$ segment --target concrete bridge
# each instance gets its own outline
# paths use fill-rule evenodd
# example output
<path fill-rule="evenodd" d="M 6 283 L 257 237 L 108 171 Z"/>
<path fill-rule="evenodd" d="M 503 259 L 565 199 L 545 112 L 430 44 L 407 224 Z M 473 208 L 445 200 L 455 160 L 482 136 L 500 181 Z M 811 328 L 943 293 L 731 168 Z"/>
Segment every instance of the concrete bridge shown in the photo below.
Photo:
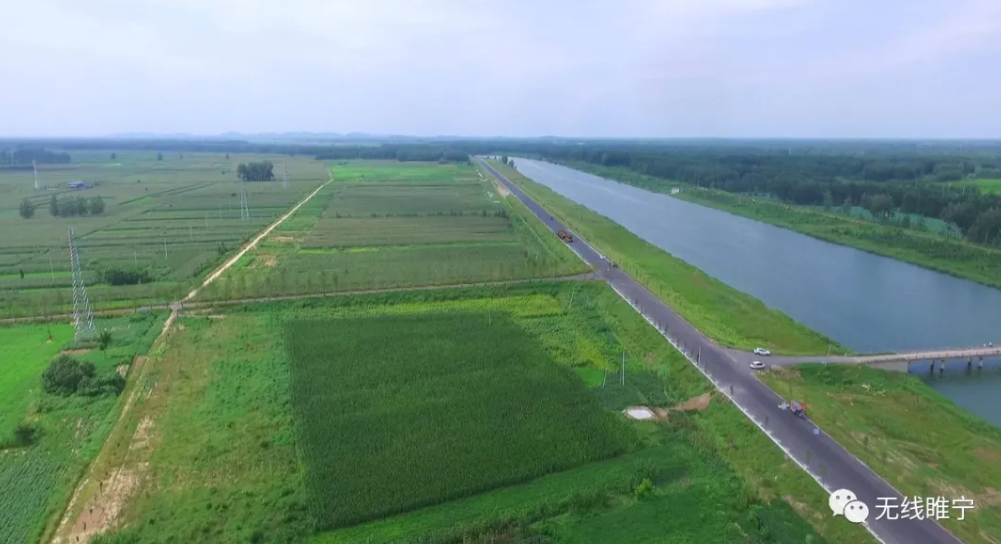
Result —
<path fill-rule="evenodd" d="M 887 370 L 907 371 L 910 362 L 929 361 L 933 371 L 936 361 L 945 361 L 951 359 L 966 359 L 969 367 L 976 363 L 978 367 L 982 367 L 984 358 L 1001 356 L 1001 346 L 986 345 L 975 347 L 932 349 L 873 354 L 865 354 L 854 356 L 761 356 L 746 352 L 731 350 L 731 354 L 739 361 L 749 363 L 757 359 L 769 366 L 792 366 L 803 363 L 860 364 L 870 365 Z"/>

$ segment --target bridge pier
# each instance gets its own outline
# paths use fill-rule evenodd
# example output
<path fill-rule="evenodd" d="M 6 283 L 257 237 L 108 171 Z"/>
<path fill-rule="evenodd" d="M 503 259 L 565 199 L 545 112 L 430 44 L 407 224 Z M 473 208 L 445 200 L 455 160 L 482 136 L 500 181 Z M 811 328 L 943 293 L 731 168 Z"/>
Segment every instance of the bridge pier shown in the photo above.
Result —
<path fill-rule="evenodd" d="M 978 361 L 978 370 L 982 370 L 983 368 L 983 357 L 981 356 Z"/>

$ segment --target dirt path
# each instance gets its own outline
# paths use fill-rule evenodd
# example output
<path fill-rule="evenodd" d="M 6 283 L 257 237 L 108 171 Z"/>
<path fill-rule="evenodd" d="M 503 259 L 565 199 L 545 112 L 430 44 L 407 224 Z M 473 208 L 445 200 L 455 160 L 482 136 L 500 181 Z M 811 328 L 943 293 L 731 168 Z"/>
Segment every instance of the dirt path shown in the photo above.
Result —
<path fill-rule="evenodd" d="M 75 543 L 85 543 L 94 535 L 102 532 L 113 525 L 131 496 L 139 487 L 145 471 L 146 463 L 133 461 L 130 465 L 128 453 L 108 478 L 101 480 L 98 471 L 103 461 L 114 454 L 115 447 L 111 437 L 124 434 L 128 422 L 128 416 L 144 388 L 145 379 L 153 363 L 147 360 L 131 385 L 131 390 L 115 424 L 97 457 L 88 469 L 88 474 L 79 482 L 51 540 L 53 544 Z M 196 296 L 199 291 L 212 283 L 272 231 L 291 216 L 330 182 L 330 180 L 316 189 L 250 241 L 179 302 L 171 305 L 171 313 L 165 321 L 160 334 L 154 341 L 150 349 L 151 354 L 165 342 L 171 328 L 185 302 Z M 150 420 L 141 422 L 135 434 L 131 437 L 127 452 L 147 449 L 150 429 L 155 422 Z"/>
<path fill-rule="evenodd" d="M 255 247 L 259 242 L 273 231 L 278 226 L 297 211 L 303 205 L 314 197 L 318 192 L 331 183 L 330 180 L 317 188 L 306 197 L 255 237 L 255 238 L 243 246 L 239 251 L 205 279 L 202 284 L 188 293 L 180 302 L 188 301 L 195 297 L 199 291 L 213 282 L 232 266 L 250 250 Z"/>

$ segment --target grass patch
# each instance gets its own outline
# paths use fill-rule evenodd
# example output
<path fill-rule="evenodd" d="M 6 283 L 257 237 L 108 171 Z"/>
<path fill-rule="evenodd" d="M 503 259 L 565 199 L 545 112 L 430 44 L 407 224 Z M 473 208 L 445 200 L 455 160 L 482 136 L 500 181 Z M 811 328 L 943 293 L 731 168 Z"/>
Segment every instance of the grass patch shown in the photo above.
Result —
<path fill-rule="evenodd" d="M 596 247 L 678 312 L 691 324 L 716 341 L 732 347 L 749 350 L 760 346 L 769 347 L 772 351 L 795 354 L 809 354 L 826 353 L 829 345 L 836 345 L 834 341 L 796 322 L 781 312 L 769 308 L 758 300 L 734 289 L 640 238 L 609 219 L 569 200 L 507 167 L 494 162 L 494 167 L 581 236 Z"/>
<path fill-rule="evenodd" d="M 907 496 L 958 498 L 963 495 L 975 499 L 976 509 L 967 513 L 965 521 L 941 520 L 943 525 L 966 542 L 990 542 L 984 535 L 1001 535 L 1001 490 L 1001 430 L 964 410 L 930 388 L 914 376 L 877 370 L 862 366 L 809 364 L 790 369 L 775 369 L 762 375 L 762 379 L 780 395 L 801 398 L 809 404 L 812 420 Z"/>

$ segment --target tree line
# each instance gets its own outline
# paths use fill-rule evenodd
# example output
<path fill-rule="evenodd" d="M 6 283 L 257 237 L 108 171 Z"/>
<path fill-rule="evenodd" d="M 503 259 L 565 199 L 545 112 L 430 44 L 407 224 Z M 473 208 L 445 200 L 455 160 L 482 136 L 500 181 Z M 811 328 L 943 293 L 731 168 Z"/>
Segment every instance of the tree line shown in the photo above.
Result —
<path fill-rule="evenodd" d="M 105 209 L 105 202 L 102 197 L 98 196 L 90 198 L 86 198 L 78 196 L 72 199 L 68 199 L 60 200 L 56 195 L 52 195 L 49 201 L 49 212 L 52 217 L 68 217 L 94 215 L 102 215 Z M 23 218 L 28 219 L 33 217 L 36 209 L 36 205 L 28 199 L 23 199 L 19 207 L 19 213 Z"/>
<path fill-rule="evenodd" d="M 47 150 L 43 148 L 19 148 L 15 149 L 4 149 L 0 150 L 0 167 L 20 169 L 30 169 L 33 161 L 39 164 L 65 164 L 70 163 L 71 159 L 70 155 L 65 152 L 55 152 Z"/>
<path fill-rule="evenodd" d="M 655 150 L 641 148 L 569 146 L 540 146 L 533 149 L 533 155 L 549 160 L 568 162 L 584 162 L 599 166 L 624 167 L 649 177 L 630 182 L 654 190 L 665 190 L 671 182 L 683 182 L 733 193 L 771 196 L 785 202 L 801 205 L 864 207 L 878 220 L 887 221 L 896 210 L 953 223 L 968 240 L 979 243 L 1001 245 L 1001 196 L 983 193 L 973 186 L 956 186 L 949 182 L 975 178 L 1001 178 L 1001 152 L 962 155 L 938 154 L 903 156 L 826 155 L 791 155 L 773 151 L 735 153 L 722 149 L 671 149 Z"/>

